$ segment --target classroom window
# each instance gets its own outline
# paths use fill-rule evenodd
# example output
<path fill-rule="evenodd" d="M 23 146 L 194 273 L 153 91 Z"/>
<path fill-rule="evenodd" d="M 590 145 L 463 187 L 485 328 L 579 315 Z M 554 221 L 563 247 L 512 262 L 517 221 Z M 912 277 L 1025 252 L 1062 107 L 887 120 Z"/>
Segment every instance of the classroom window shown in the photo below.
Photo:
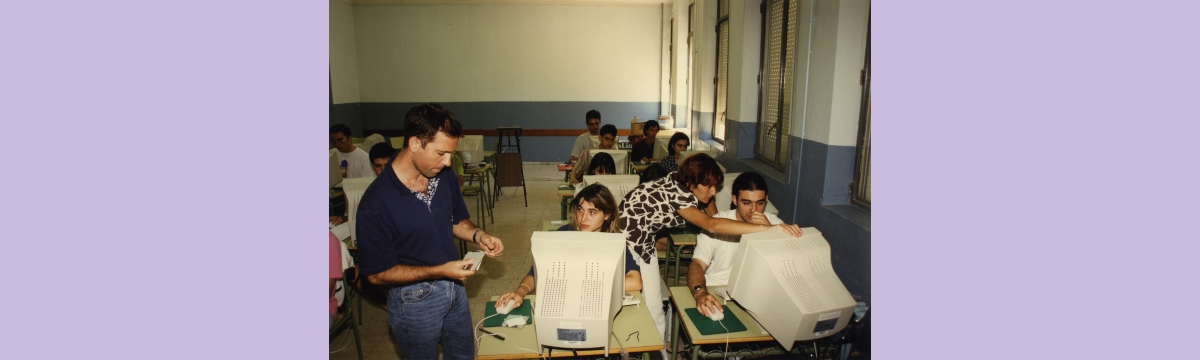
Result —
<path fill-rule="evenodd" d="M 788 163 L 788 141 L 791 103 L 795 63 L 793 54 L 797 45 L 798 1 L 782 0 L 766 0 L 763 4 L 762 50 L 760 68 L 760 94 L 759 115 L 757 127 L 756 157 L 781 170 L 786 170 Z"/>
<path fill-rule="evenodd" d="M 727 117 L 728 62 L 729 56 L 729 33 L 730 29 L 729 16 L 729 0 L 719 0 L 718 4 L 717 41 L 718 46 L 717 53 L 717 69 L 714 81 L 716 98 L 714 104 L 712 135 L 713 140 L 723 144 L 725 137 L 725 121 Z"/>
<path fill-rule="evenodd" d="M 862 104 L 860 108 L 859 131 L 856 149 L 855 172 L 851 187 L 851 200 L 853 204 L 868 210 L 870 209 L 871 193 L 871 152 L 870 148 L 871 140 L 870 122 L 871 118 L 871 89 L 870 85 L 871 79 L 870 42 L 871 36 L 870 23 L 868 19 L 868 26 L 867 43 L 865 53 L 865 59 L 860 82 L 862 86 Z"/>

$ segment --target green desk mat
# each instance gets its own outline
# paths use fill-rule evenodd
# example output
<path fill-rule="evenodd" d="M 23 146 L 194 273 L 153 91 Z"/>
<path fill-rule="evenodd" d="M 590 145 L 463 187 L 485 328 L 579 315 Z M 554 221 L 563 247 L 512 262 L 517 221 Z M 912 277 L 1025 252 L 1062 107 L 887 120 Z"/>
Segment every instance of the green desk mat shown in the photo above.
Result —
<path fill-rule="evenodd" d="M 526 316 L 526 323 L 527 325 L 532 323 L 532 309 L 530 300 L 526 299 L 520 306 L 513 309 L 509 314 L 492 317 L 484 320 L 484 327 L 497 327 L 501 326 L 506 318 L 510 315 L 521 315 Z M 485 305 L 485 317 L 491 316 L 497 313 L 495 307 L 495 301 L 488 301 Z"/>
<path fill-rule="evenodd" d="M 743 323 L 736 317 L 726 305 L 722 305 L 725 317 L 718 323 L 699 313 L 696 308 L 686 308 L 685 312 L 695 325 L 701 335 L 709 335 L 730 332 L 738 332 L 747 330 Z"/>

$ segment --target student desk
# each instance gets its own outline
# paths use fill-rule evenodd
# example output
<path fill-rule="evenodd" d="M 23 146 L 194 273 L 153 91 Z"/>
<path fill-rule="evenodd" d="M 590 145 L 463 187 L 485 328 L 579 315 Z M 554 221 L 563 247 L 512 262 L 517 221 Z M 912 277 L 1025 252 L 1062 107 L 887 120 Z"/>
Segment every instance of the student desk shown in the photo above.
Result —
<path fill-rule="evenodd" d="M 473 169 L 464 169 L 464 181 L 468 182 L 475 181 L 479 183 L 481 196 L 483 196 L 484 202 L 490 217 L 494 204 L 492 194 L 494 193 L 491 188 L 491 182 L 490 178 L 494 176 L 495 166 L 490 163 L 486 163 Z M 494 217 L 492 217 L 492 222 L 494 225 Z M 490 173 L 492 176 L 488 177 Z"/>
<path fill-rule="evenodd" d="M 575 191 L 573 188 L 567 189 L 558 188 L 557 193 L 562 199 L 560 203 L 561 209 L 561 220 L 567 220 L 567 206 L 573 198 Z M 564 183 L 559 186 L 568 184 Z"/>
<path fill-rule="evenodd" d="M 559 171 L 564 171 L 564 181 L 569 182 L 569 177 L 571 172 L 574 168 L 575 164 L 571 163 L 572 164 L 561 164 L 561 163 L 556 165 Z"/>
<path fill-rule="evenodd" d="M 664 348 L 664 343 L 655 326 L 647 308 L 645 301 L 640 291 L 636 291 L 632 294 L 641 301 L 642 305 L 624 306 L 613 322 L 612 332 L 609 336 L 609 354 L 619 354 L 622 344 L 630 354 L 641 353 L 641 358 L 648 360 L 650 352 L 658 351 Z M 551 350 L 539 348 L 535 327 L 537 323 L 536 318 L 532 323 L 522 328 L 496 327 L 486 328 L 491 332 L 504 335 L 508 340 L 501 340 L 491 336 L 483 336 L 478 345 L 477 359 L 482 360 L 539 358 L 538 354 L 516 348 L 521 348 L 542 351 L 541 355 L 547 357 L 571 357 L 576 355 L 570 350 L 557 349 Z M 587 349 L 576 351 L 581 356 L 603 356 L 603 349 Z M 527 295 L 524 301 L 534 301 L 536 295 Z M 491 301 L 497 300 L 498 296 L 492 296 Z M 484 335 L 481 331 L 477 336 Z M 615 339 L 613 333 L 620 339 Z"/>
<path fill-rule="evenodd" d="M 671 314 L 672 337 L 670 346 L 673 354 L 677 354 L 680 344 L 680 331 L 686 331 L 691 345 L 691 360 L 697 360 L 701 355 L 700 345 L 709 345 L 714 349 L 706 352 L 704 357 L 722 358 L 728 356 L 756 356 L 785 354 L 785 352 L 770 334 L 763 330 L 749 314 L 732 300 L 724 304 L 731 310 L 725 314 L 726 319 L 734 315 L 748 330 L 738 332 L 728 333 L 728 341 L 729 345 L 762 342 L 771 342 L 755 349 L 746 346 L 738 346 L 738 350 L 726 353 L 724 349 L 727 339 L 725 334 L 701 335 L 692 321 L 685 313 L 685 309 L 696 308 L 695 300 L 687 287 L 670 287 L 671 300 L 675 311 Z M 801 354 L 809 348 L 796 343 L 791 354 Z"/>
<path fill-rule="evenodd" d="M 570 223 L 568 220 L 544 220 L 541 227 L 541 231 L 557 231 L 557 229 L 563 225 Z M 556 225 L 555 226 L 554 222 L 562 222 Z"/>

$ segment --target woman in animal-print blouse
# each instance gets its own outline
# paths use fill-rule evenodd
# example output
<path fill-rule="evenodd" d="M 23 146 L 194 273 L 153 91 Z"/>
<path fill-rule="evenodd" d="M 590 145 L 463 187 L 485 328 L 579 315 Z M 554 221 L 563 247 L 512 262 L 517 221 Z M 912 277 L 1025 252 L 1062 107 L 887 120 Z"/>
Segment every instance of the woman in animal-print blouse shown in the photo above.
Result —
<path fill-rule="evenodd" d="M 661 290 L 657 251 L 654 245 L 656 232 L 683 224 L 685 220 L 711 233 L 726 235 L 738 235 L 768 230 L 775 227 L 797 237 L 801 236 L 801 229 L 793 224 L 770 225 L 750 223 L 711 217 L 717 212 L 712 200 L 719 184 L 723 184 L 723 175 L 715 160 L 704 153 L 689 157 L 673 172 L 662 178 L 640 184 L 627 194 L 619 208 L 623 232 L 631 251 L 641 268 L 643 294 L 646 299 L 661 299 Z M 666 327 L 665 316 L 661 307 L 650 305 L 649 310 L 661 335 Z"/>

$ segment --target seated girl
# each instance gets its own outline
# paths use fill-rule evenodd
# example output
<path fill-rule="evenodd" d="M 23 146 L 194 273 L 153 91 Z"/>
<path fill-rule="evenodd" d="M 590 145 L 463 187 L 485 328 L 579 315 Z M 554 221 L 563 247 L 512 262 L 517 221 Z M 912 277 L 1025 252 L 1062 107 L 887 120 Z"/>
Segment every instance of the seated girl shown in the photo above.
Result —
<path fill-rule="evenodd" d="M 620 233 L 620 225 L 616 204 L 609 190 L 601 184 L 592 184 L 582 189 L 575 197 L 570 204 L 568 214 L 571 223 L 561 226 L 557 231 L 578 231 Z M 535 269 L 531 267 L 530 271 L 521 281 L 515 290 L 499 296 L 496 302 L 497 307 L 506 303 L 510 299 L 515 300 L 514 307 L 519 307 L 526 295 L 533 292 L 536 288 Z M 626 247 L 625 271 L 625 291 L 638 291 L 642 289 L 642 282 L 639 266 Z"/>

